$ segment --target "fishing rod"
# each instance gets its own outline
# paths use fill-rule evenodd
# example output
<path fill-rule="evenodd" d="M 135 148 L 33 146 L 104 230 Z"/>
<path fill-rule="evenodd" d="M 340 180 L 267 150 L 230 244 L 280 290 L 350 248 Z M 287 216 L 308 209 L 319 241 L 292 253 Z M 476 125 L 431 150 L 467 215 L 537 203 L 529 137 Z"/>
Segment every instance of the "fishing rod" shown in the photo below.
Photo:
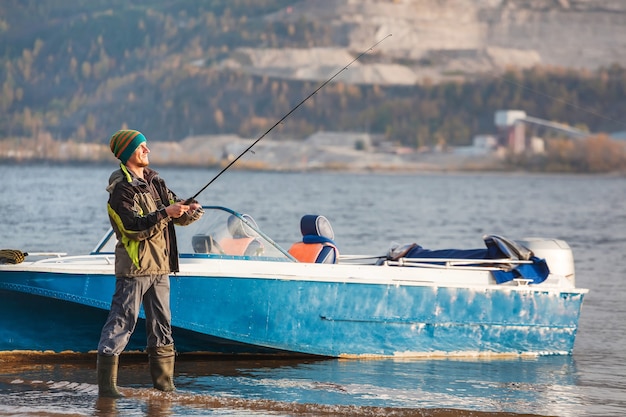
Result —
<path fill-rule="evenodd" d="M 309 99 L 354 63 L 385 40 L 393 35 L 389 34 L 382 39 L 378 41 L 366 50 L 361 53 L 355 58 L 329 78 L 288 112 L 257 139 L 234 159 L 226 166 L 195 194 L 184 202 L 187 206 L 193 200 L 216 180 L 236 162 L 255 146 L 260 141 L 276 127 L 280 124 L 290 115 Z"/>

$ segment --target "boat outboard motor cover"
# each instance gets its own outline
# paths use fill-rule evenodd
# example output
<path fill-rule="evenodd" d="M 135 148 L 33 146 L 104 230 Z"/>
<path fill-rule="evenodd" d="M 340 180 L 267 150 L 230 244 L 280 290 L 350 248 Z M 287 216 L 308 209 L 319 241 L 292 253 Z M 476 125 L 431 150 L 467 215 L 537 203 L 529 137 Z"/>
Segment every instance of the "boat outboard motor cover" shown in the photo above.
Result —
<path fill-rule="evenodd" d="M 535 256 L 546 260 L 552 274 L 556 276 L 560 276 L 566 278 L 575 287 L 575 270 L 573 254 L 569 245 L 563 240 L 548 238 L 530 237 L 517 240 L 516 242 L 532 250 Z"/>

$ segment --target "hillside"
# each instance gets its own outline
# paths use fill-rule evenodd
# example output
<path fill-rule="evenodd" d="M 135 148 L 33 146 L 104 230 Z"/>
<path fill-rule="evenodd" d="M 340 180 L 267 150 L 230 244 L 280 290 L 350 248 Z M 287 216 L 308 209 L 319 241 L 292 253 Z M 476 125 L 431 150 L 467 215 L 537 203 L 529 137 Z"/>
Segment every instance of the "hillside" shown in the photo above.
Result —
<path fill-rule="evenodd" d="M 393 33 L 393 38 L 380 45 L 375 52 L 381 58 L 377 61 L 358 65 L 343 77 L 348 82 L 409 85 L 426 81 L 436 82 L 484 73 L 500 72 L 508 67 L 523 68 L 542 66 L 593 70 L 614 64 L 626 65 L 626 3 L 615 0 L 544 0 L 524 1 L 462 0 L 446 1 L 428 0 L 372 1 L 329 0 L 321 6 L 320 2 L 300 2 L 290 8 L 267 16 L 267 21 L 296 23 L 303 20 L 322 22 L 334 44 L 344 46 L 340 48 L 317 49 L 312 55 L 308 51 L 259 48 L 239 50 L 247 57 L 248 65 L 240 65 L 252 72 L 301 79 L 323 79 L 329 72 L 328 65 L 338 66 L 346 62 L 345 51 L 359 51 L 367 49 L 373 42 Z"/>
<path fill-rule="evenodd" d="M 595 132 L 624 130 L 623 116 L 626 112 L 626 3 L 616 0 L 327 0 L 323 2 L 275 0 L 203 0 L 126 2 L 121 0 L 96 0 L 68 2 L 7 0 L 0 3 L 0 140 L 18 143 L 26 138 L 105 144 L 113 130 L 123 127 L 141 128 L 152 141 L 180 141 L 189 136 L 233 134 L 248 138 L 258 136 L 324 81 L 376 42 L 392 34 L 323 89 L 271 133 L 276 138 L 302 139 L 318 131 L 363 131 L 409 147 L 468 144 L 474 134 L 493 129 L 493 112 L 502 108 L 519 108 L 534 116 L 581 126 Z"/>

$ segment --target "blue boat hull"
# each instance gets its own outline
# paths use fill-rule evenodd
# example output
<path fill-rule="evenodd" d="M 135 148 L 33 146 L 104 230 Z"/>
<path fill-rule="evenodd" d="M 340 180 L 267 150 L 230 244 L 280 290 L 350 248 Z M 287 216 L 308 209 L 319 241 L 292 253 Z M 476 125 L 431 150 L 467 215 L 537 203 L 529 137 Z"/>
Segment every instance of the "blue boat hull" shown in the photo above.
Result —
<path fill-rule="evenodd" d="M 42 296 L 25 293 L 19 293 L 0 290 L 0 299 L 7 300 L 0 305 L 0 351 L 14 351 L 19 350 L 61 352 L 68 351 L 85 353 L 96 350 L 102 327 L 109 311 L 80 304 Z M 205 335 L 175 327 L 173 331 L 178 352 L 207 352 L 225 354 L 270 354 L 279 355 L 285 352 L 242 344 Z M 146 344 L 145 322 L 141 317 L 126 349 L 128 351 L 144 351 Z"/>
<path fill-rule="evenodd" d="M 353 283 L 246 279 L 174 278 L 172 283 L 177 325 L 201 333 L 210 333 L 223 338 L 281 349 L 330 356 L 416 356 L 446 354 L 570 354 L 573 349 L 583 294 L 509 290 L 511 291 L 446 287 L 388 285 Z M 186 309 L 182 306 L 190 301 L 194 308 Z"/>
<path fill-rule="evenodd" d="M 579 315 L 584 293 L 577 292 L 539 291 L 530 287 L 484 288 L 450 287 L 422 285 L 372 284 L 318 280 L 196 276 L 177 276 L 171 278 L 171 299 L 174 333 L 177 349 L 182 352 L 200 351 L 224 353 L 272 353 L 289 352 L 337 357 L 382 356 L 410 356 L 520 354 L 570 354 L 573 349 Z M 22 271 L 3 275 L 0 284 L 0 350 L 20 349 L 87 352 L 96 348 L 100 330 L 106 317 L 114 286 L 114 276 L 97 274 L 40 273 Z M 141 322 L 127 349 L 132 350 L 145 348 L 145 333 Z"/>

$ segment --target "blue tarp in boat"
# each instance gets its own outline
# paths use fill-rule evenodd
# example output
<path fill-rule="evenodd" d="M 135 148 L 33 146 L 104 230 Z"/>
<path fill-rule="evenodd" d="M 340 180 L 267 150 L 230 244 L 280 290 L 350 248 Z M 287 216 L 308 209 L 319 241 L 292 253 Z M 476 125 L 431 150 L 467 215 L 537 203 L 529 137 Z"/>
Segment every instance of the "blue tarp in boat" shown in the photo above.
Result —
<path fill-rule="evenodd" d="M 502 283 L 510 281 L 514 279 L 526 279 L 533 283 L 537 284 L 543 282 L 549 274 L 549 269 L 545 259 L 538 258 L 527 248 L 506 238 L 495 235 L 489 235 L 484 237 L 486 249 L 444 249 L 434 250 L 426 249 L 416 244 L 410 245 L 408 250 L 399 256 L 396 254 L 395 258 L 425 258 L 458 259 L 489 259 L 500 260 L 504 259 L 530 261 L 533 263 L 517 264 L 511 264 L 501 270 L 492 271 L 494 277 L 497 283 Z M 502 263 L 497 266 L 504 266 Z"/>

